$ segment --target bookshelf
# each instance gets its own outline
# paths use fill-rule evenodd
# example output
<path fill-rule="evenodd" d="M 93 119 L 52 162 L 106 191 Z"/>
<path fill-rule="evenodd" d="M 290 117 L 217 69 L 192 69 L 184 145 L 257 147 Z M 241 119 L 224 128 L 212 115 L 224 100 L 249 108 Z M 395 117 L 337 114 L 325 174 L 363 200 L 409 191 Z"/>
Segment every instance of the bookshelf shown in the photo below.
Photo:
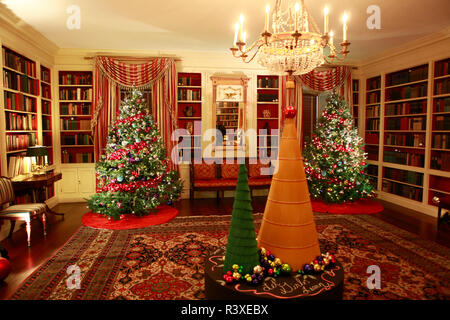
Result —
<path fill-rule="evenodd" d="M 432 169 L 450 172 L 450 72 L 449 67 L 450 63 L 450 59 L 444 59 L 446 60 L 435 61 L 434 66 L 433 91 L 432 106 L 432 122 L 431 145 L 431 154 L 430 169 Z"/>
<path fill-rule="evenodd" d="M 399 169 L 387 167 L 383 167 L 382 191 L 389 193 L 415 201 L 422 202 L 423 194 L 423 180 L 424 174 L 422 173 Z"/>
<path fill-rule="evenodd" d="M 365 151 L 367 154 L 367 159 L 376 162 L 379 160 L 380 126 L 380 114 L 381 92 L 381 76 L 376 76 L 366 80 L 365 112 Z"/>
<path fill-rule="evenodd" d="M 278 136 L 280 109 L 280 98 L 279 85 L 280 81 L 279 76 L 273 75 L 257 75 L 257 140 L 258 155 L 265 157 L 272 157 L 278 155 Z"/>
<path fill-rule="evenodd" d="M 358 124 L 359 104 L 359 88 L 360 88 L 358 79 L 353 79 L 352 82 L 352 90 L 353 94 L 352 101 L 352 110 L 351 110 L 353 117 L 354 121 L 354 125 L 357 129 L 358 128 Z"/>
<path fill-rule="evenodd" d="M 179 138 L 181 143 L 178 146 L 178 153 L 180 158 L 184 161 L 188 161 L 194 156 L 201 156 L 202 136 L 202 73 L 196 73 L 180 72 L 177 76 L 177 97 L 178 109 L 177 122 L 178 128 L 186 129 L 189 134 L 183 135 Z"/>
<path fill-rule="evenodd" d="M 61 163 L 65 164 L 72 163 L 94 163 L 94 144 L 90 126 L 92 113 L 92 71 L 59 71 L 58 78 L 60 132 Z"/>
<path fill-rule="evenodd" d="M 53 150 L 53 143 L 52 106 L 52 94 L 51 77 L 51 73 L 50 69 L 42 65 L 41 66 L 41 113 L 42 135 L 42 145 L 46 146 L 48 150 L 48 164 L 51 165 L 54 163 Z"/>
<path fill-rule="evenodd" d="M 30 159 L 25 157 L 25 153 L 28 147 L 37 144 L 38 140 L 38 111 L 39 81 L 36 77 L 36 62 L 2 45 L 3 104 L 4 130 L 5 134 L 6 176 L 13 177 L 28 173 L 31 171 L 31 163 Z"/>

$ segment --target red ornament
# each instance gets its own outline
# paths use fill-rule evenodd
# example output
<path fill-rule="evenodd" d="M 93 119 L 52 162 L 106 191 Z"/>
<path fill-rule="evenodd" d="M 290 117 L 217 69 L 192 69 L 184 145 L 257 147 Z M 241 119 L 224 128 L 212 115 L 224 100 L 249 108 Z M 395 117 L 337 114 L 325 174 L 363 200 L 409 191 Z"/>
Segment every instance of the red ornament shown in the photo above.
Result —
<path fill-rule="evenodd" d="M 284 111 L 284 114 L 286 118 L 293 118 L 295 117 L 297 112 L 295 108 L 292 106 L 287 106 Z"/>
<path fill-rule="evenodd" d="M 0 257 L 0 282 L 2 281 L 8 276 L 11 271 L 11 267 L 10 263 L 6 258 Z"/>

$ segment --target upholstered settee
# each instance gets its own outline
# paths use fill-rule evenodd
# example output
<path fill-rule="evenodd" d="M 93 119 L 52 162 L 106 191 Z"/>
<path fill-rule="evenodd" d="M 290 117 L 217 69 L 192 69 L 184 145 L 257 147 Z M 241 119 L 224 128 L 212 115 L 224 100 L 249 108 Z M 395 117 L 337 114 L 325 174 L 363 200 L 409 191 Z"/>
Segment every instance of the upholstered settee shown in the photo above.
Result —
<path fill-rule="evenodd" d="M 235 190 L 236 186 L 239 169 L 239 164 L 235 159 L 235 163 L 220 163 L 204 161 L 199 164 L 192 163 L 190 166 L 190 182 L 191 186 L 190 191 L 190 196 L 193 200 L 195 191 L 217 191 L 217 200 L 223 192 L 227 190 Z M 249 177 L 249 185 L 251 192 L 255 189 L 269 189 L 273 176 L 264 174 L 268 171 L 270 163 L 264 164 L 259 162 L 255 163 L 250 163 L 256 161 L 250 161 L 247 157 L 245 160 Z M 264 168 L 267 170 L 260 170 Z"/>

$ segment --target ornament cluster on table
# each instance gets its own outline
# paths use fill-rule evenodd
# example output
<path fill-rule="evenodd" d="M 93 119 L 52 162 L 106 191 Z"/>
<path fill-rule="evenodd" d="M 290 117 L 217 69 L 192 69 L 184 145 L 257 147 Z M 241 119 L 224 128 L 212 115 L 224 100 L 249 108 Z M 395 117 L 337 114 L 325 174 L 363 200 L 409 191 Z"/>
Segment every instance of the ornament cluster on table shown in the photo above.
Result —
<path fill-rule="evenodd" d="M 243 267 L 236 264 L 232 265 L 232 270 L 227 270 L 223 277 L 226 283 L 230 284 L 236 282 L 238 282 L 242 280 L 250 284 L 257 285 L 261 283 L 265 277 L 272 277 L 276 278 L 282 275 L 288 276 L 293 272 L 292 267 L 287 263 L 283 263 L 281 259 L 277 258 L 268 250 L 262 247 L 259 251 L 260 261 L 260 265 L 254 266 L 252 275 L 248 273 L 243 274 Z M 328 253 L 322 254 L 308 264 L 305 264 L 302 269 L 297 270 L 297 274 L 303 274 L 307 275 L 320 273 L 334 265 L 336 261 L 334 255 Z"/>

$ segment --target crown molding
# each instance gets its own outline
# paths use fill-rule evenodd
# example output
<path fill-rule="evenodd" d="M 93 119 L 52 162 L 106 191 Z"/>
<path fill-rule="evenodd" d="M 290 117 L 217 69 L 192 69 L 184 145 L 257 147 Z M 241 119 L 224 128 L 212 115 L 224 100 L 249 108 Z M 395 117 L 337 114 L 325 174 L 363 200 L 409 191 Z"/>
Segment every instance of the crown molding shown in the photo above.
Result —
<path fill-rule="evenodd" d="M 375 64 L 381 63 L 401 55 L 409 53 L 416 50 L 425 48 L 446 40 L 450 39 L 450 25 L 440 31 L 436 32 L 413 41 L 375 55 L 365 59 L 358 64 L 358 67 L 363 68 L 367 68 Z"/>
<path fill-rule="evenodd" d="M 18 42 L 14 39 L 19 39 L 23 41 L 22 49 L 28 48 L 33 50 L 36 56 L 43 59 L 48 63 L 54 64 L 54 58 L 59 49 L 57 45 L 48 39 L 38 31 L 18 17 L 4 4 L 0 2 L 0 37 L 2 40 L 3 44 L 8 45 L 8 42 Z M 17 48 L 12 48 L 17 50 Z"/>

